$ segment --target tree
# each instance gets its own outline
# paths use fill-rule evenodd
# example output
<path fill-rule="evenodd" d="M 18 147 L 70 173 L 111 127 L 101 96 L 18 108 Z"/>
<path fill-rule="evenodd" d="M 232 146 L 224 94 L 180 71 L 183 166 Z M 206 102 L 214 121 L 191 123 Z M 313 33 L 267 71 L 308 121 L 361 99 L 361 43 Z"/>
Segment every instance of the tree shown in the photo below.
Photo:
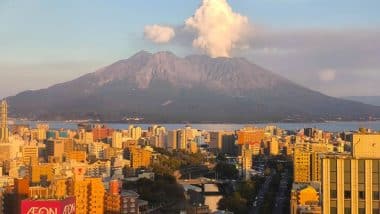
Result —
<path fill-rule="evenodd" d="M 237 214 L 241 214 L 248 213 L 247 200 L 241 197 L 242 196 L 238 193 L 236 192 L 229 196 L 225 197 L 221 199 L 218 203 L 218 209 L 222 210 L 226 210 L 231 211 Z"/>
<path fill-rule="evenodd" d="M 238 177 L 238 173 L 239 173 L 235 166 L 235 165 L 230 164 L 222 162 L 220 162 L 215 166 L 215 170 L 218 174 L 220 178 L 227 179 L 236 179 Z"/>

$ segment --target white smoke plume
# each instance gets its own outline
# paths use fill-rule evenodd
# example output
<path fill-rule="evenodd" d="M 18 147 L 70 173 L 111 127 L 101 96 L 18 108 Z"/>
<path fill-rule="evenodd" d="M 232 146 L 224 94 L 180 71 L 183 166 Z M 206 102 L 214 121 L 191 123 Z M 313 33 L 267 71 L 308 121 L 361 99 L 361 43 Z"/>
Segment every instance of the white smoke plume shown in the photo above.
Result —
<path fill-rule="evenodd" d="M 186 20 L 185 25 L 187 29 L 195 30 L 197 36 L 193 42 L 193 46 L 202 50 L 212 57 L 230 57 L 232 49 L 236 47 L 238 43 L 242 41 L 245 33 L 249 27 L 249 22 L 247 17 L 234 12 L 226 0 L 203 0 L 202 5 L 198 8 L 193 16 Z"/>
<path fill-rule="evenodd" d="M 144 33 L 145 38 L 146 38 L 156 43 L 166 43 L 170 41 L 175 35 L 175 32 L 173 28 L 167 26 L 155 25 L 148 25 L 150 26 L 145 26 Z"/>

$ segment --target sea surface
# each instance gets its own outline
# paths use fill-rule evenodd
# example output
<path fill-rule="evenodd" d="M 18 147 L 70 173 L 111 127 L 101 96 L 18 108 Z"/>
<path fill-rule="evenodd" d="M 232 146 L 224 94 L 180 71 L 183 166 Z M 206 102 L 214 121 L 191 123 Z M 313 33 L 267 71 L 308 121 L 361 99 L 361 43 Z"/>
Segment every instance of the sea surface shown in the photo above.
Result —
<path fill-rule="evenodd" d="M 232 131 L 240 129 L 247 126 L 264 127 L 268 125 L 273 125 L 285 130 L 298 130 L 304 128 L 316 128 L 321 129 L 327 131 L 335 132 L 352 131 L 357 130 L 362 127 L 368 128 L 376 131 L 380 131 L 380 121 L 351 121 L 349 122 L 334 122 L 312 123 L 270 123 L 248 124 L 230 124 L 226 123 L 220 124 L 180 124 L 182 123 L 174 124 L 155 124 L 164 126 L 168 130 L 180 129 L 188 125 L 196 129 L 210 131 L 219 130 Z M 35 127 L 37 123 L 48 123 L 51 130 L 52 129 L 73 129 L 71 130 L 77 129 L 78 123 L 72 122 L 45 121 L 44 122 L 30 121 L 14 121 L 14 124 L 23 124 L 28 125 L 31 127 Z M 103 123 L 107 126 L 111 128 L 120 130 L 127 129 L 129 125 L 134 125 L 139 126 L 146 129 L 153 124 L 125 123 Z"/>

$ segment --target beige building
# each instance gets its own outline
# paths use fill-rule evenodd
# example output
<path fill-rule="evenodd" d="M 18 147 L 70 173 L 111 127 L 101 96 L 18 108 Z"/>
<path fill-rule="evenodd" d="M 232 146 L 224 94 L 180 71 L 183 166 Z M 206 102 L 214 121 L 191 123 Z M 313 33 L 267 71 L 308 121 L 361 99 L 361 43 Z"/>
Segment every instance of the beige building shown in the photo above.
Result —
<path fill-rule="evenodd" d="M 24 164 L 29 165 L 37 165 L 38 163 L 38 147 L 36 146 L 30 145 L 26 145 L 22 147 L 22 157 Z"/>
<path fill-rule="evenodd" d="M 365 214 L 380 213 L 380 134 L 353 134 L 352 154 L 338 154 L 324 155 L 322 158 L 322 181 L 323 203 L 323 213 L 328 214 L 340 213 Z"/>
<path fill-rule="evenodd" d="M 327 144 L 317 143 L 296 143 L 294 149 L 293 155 L 294 165 L 294 181 L 298 182 L 321 181 L 321 176 L 320 174 L 321 170 L 320 168 L 321 164 L 321 160 L 320 156 L 323 154 L 333 150 L 332 146 Z"/>
<path fill-rule="evenodd" d="M 310 180 L 310 168 L 311 164 L 310 159 L 310 155 L 311 153 L 304 150 L 300 148 L 295 148 L 294 151 L 293 165 L 294 169 L 294 182 L 309 182 Z"/>
<path fill-rule="evenodd" d="M 113 148 L 117 148 L 121 149 L 123 146 L 123 136 L 121 132 L 114 131 L 112 135 L 112 146 Z"/>
<path fill-rule="evenodd" d="M 132 125 L 128 128 L 129 137 L 135 140 L 137 140 L 141 138 L 142 134 L 142 128 L 137 126 L 136 127 Z"/>
<path fill-rule="evenodd" d="M 279 155 L 279 143 L 277 138 L 273 137 L 270 142 L 269 145 L 269 151 L 270 155 L 277 156 L 275 155 Z"/>

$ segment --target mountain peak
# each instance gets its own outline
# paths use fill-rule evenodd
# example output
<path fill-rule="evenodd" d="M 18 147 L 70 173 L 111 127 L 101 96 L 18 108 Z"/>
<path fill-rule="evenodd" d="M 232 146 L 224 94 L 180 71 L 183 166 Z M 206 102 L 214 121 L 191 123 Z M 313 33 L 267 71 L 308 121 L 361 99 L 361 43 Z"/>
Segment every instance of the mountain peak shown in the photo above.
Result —
<path fill-rule="evenodd" d="M 141 51 L 127 59 L 118 61 L 95 72 L 83 76 L 72 81 L 56 85 L 47 89 L 22 93 L 8 99 L 13 111 L 13 116 L 17 116 L 38 119 L 77 119 L 87 118 L 109 120 L 119 120 L 124 117 L 134 116 L 145 117 L 148 121 L 161 122 L 178 122 L 186 120 L 196 122 L 208 121 L 219 122 L 235 122 L 292 120 L 294 121 L 334 119 L 341 118 L 348 119 L 368 119 L 369 116 L 380 117 L 380 108 L 349 101 L 332 98 L 302 87 L 284 78 L 254 64 L 243 58 L 213 58 L 203 55 L 194 55 L 181 58 L 168 51 L 153 53 Z"/>

